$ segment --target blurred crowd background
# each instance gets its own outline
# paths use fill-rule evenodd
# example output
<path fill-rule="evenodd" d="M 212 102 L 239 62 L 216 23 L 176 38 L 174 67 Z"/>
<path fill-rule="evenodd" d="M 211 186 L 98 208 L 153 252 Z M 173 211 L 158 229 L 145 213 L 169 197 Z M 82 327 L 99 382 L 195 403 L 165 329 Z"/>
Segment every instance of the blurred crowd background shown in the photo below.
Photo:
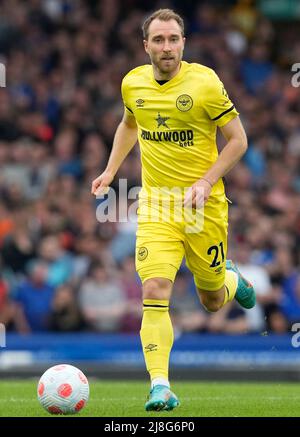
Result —
<path fill-rule="evenodd" d="M 242 272 L 255 285 L 259 305 L 246 313 L 233 303 L 215 314 L 207 314 L 198 302 L 191 274 L 182 266 L 175 283 L 171 306 L 171 312 L 176 332 L 261 333 L 286 333 L 295 321 L 300 321 L 300 89 L 291 85 L 291 65 L 300 61 L 299 27 L 296 21 L 271 21 L 251 0 L 203 2 L 199 1 L 71 0 L 2 0 L 0 4 L 0 61 L 6 65 L 6 88 L 0 88 L 0 245 L 1 249 L 0 320 L 9 330 L 23 333 L 47 331 L 139 332 L 141 316 L 141 286 L 134 266 L 135 220 L 119 223 L 99 223 L 96 218 L 97 201 L 90 193 L 91 182 L 105 167 L 115 131 L 124 111 L 119 90 L 122 78 L 131 68 L 150 62 L 142 46 L 141 24 L 152 11 L 160 7 L 172 7 L 185 18 L 187 39 L 184 60 L 204 64 L 216 70 L 238 110 L 248 135 L 249 148 L 243 159 L 226 178 L 226 191 L 231 201 L 230 212 L 229 257 L 237 262 Z M 139 151 L 137 146 L 122 166 L 114 183 L 118 189 L 118 178 L 128 178 L 128 188 L 140 185 Z M 224 142 L 220 137 L 220 148 Z"/>

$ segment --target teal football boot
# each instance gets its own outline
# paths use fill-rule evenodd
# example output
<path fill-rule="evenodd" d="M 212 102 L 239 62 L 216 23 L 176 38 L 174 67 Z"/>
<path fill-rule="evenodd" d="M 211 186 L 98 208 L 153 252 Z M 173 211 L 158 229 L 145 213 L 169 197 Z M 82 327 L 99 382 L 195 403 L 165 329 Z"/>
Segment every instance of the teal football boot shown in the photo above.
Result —
<path fill-rule="evenodd" d="M 180 405 L 179 401 L 175 394 L 166 386 L 162 385 L 156 385 L 150 392 L 149 398 L 145 405 L 145 411 L 159 411 L 163 410 L 166 411 L 170 411 Z"/>
<path fill-rule="evenodd" d="M 233 271 L 238 274 L 238 284 L 235 296 L 235 298 L 242 307 L 246 309 L 250 309 L 254 307 L 256 303 L 256 298 L 254 289 L 251 283 L 246 280 L 241 274 L 235 264 L 230 260 L 226 260 L 226 269 Z"/>

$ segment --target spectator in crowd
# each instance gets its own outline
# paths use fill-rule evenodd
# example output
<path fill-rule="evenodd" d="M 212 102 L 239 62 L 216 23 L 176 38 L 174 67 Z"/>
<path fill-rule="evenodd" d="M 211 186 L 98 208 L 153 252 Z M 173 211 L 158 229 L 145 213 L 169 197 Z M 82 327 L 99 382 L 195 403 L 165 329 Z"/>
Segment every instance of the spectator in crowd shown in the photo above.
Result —
<path fill-rule="evenodd" d="M 48 263 L 48 283 L 56 287 L 60 286 L 66 282 L 71 279 L 72 271 L 72 258 L 63 248 L 59 239 L 59 236 L 55 235 L 49 235 L 40 240 L 39 253 L 42 259 Z"/>
<path fill-rule="evenodd" d="M 256 292 L 256 299 L 257 299 L 255 307 L 245 313 L 245 318 L 247 322 L 247 329 L 250 331 L 262 332 L 265 328 L 265 306 L 274 303 L 278 300 L 278 295 L 273 292 L 270 277 L 267 271 L 262 267 L 251 262 L 251 251 L 249 245 L 245 243 L 240 243 L 237 253 L 237 264 L 242 274 L 249 279 L 250 282 L 254 285 Z"/>
<path fill-rule="evenodd" d="M 121 270 L 122 286 L 125 293 L 126 301 L 126 307 L 123 319 L 122 328 L 122 332 L 133 332 L 138 333 L 140 329 L 141 319 L 142 315 L 141 296 L 141 284 L 135 269 L 135 260 L 133 256 L 129 256 L 124 258 L 121 265 Z"/>
<path fill-rule="evenodd" d="M 121 329 L 122 323 L 126 308 L 126 296 L 121 284 L 108 270 L 101 262 L 96 262 L 91 265 L 89 273 L 87 277 L 83 282 L 79 290 L 79 305 L 85 321 L 91 329 L 102 332 L 116 332 Z"/>
<path fill-rule="evenodd" d="M 51 311 L 51 304 L 55 291 L 54 287 L 47 282 L 48 268 L 46 264 L 39 260 L 33 260 L 29 266 L 29 277 L 16 288 L 15 293 L 15 324 L 18 332 L 22 333 L 37 332 L 45 331 L 49 329 L 49 319 Z"/>
<path fill-rule="evenodd" d="M 7 330 L 8 330 L 14 326 L 14 307 L 12 302 L 9 298 L 9 294 L 8 293 L 9 289 L 8 285 L 3 277 L 0 277 L 0 323 L 4 324 Z"/>
<path fill-rule="evenodd" d="M 217 313 L 212 314 L 208 320 L 207 327 L 208 332 L 215 333 L 240 334 L 245 334 L 250 332 L 251 326 L 245 312 L 241 308 L 237 306 L 235 302 L 230 302 L 230 304 L 222 309 Z"/>
<path fill-rule="evenodd" d="M 49 330 L 53 331 L 64 332 L 69 332 L 82 330 L 85 328 L 85 324 L 77 303 L 77 299 L 75 295 L 74 290 L 70 284 L 64 284 L 59 287 L 56 291 L 52 301 L 51 312 L 49 318 Z"/>
<path fill-rule="evenodd" d="M 3 264 L 4 268 L 11 270 L 16 275 L 26 273 L 26 267 L 29 261 L 35 257 L 35 251 L 32 239 L 30 234 L 25 224 L 18 220 L 17 225 L 9 235 L 4 239 L 2 249 L 2 254 Z"/>

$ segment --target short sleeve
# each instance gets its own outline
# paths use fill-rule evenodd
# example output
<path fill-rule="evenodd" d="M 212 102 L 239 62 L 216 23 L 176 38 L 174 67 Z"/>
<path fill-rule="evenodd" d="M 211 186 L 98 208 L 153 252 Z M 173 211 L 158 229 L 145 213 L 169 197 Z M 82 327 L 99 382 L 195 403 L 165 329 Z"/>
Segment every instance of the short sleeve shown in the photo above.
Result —
<path fill-rule="evenodd" d="M 234 105 L 230 99 L 226 90 L 223 84 L 218 77 L 213 71 L 208 80 L 207 87 L 207 92 L 203 103 L 206 111 L 210 119 L 215 122 L 217 126 L 222 127 L 234 118 L 239 114 Z"/>
<path fill-rule="evenodd" d="M 121 91 L 124 107 L 125 112 L 130 116 L 133 116 L 133 112 L 131 108 L 130 107 L 128 96 L 128 87 L 126 81 L 126 77 L 125 77 L 122 82 L 121 87 Z"/>

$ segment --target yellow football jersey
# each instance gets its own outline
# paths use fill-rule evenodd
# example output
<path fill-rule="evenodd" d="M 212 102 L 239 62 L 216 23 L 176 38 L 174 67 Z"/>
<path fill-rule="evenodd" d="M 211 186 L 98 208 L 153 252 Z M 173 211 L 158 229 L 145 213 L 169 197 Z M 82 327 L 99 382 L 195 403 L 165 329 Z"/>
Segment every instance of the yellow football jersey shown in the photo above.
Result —
<path fill-rule="evenodd" d="M 221 81 L 213 70 L 203 65 L 182 61 L 179 73 L 161 86 L 154 78 L 152 65 L 144 65 L 130 71 L 124 78 L 122 84 L 122 95 L 126 110 L 135 117 L 138 127 L 138 139 L 141 151 L 142 171 L 142 182 L 143 190 L 150 192 L 151 187 L 189 187 L 205 174 L 217 159 L 218 153 L 216 142 L 216 134 L 217 126 L 221 127 L 239 114 L 230 100 Z M 224 187 L 221 178 L 214 186 L 211 195 L 224 195 Z"/>

